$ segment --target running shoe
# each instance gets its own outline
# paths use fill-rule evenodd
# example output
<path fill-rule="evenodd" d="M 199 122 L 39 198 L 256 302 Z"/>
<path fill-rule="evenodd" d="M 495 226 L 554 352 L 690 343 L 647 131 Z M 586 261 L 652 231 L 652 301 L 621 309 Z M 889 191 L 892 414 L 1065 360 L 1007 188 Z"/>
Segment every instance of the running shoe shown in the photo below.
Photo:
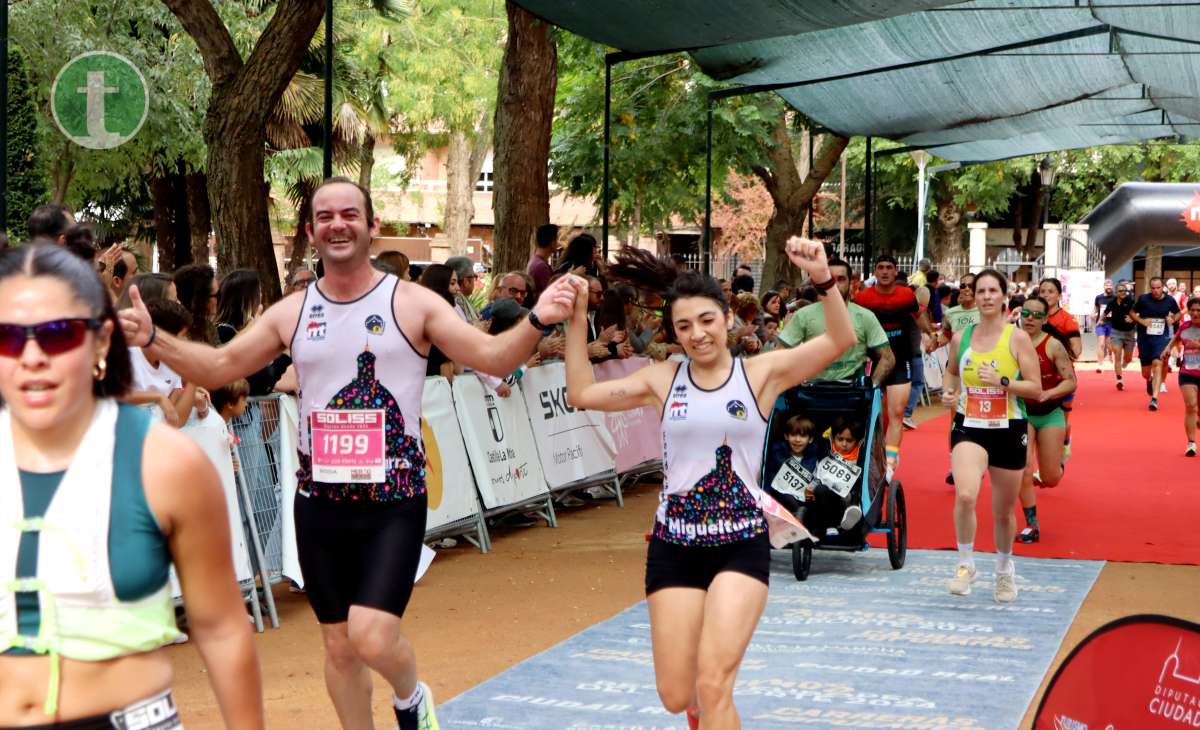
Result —
<path fill-rule="evenodd" d="M 945 482 L 949 485 L 955 485 L 955 481 L 952 472 L 949 472 L 946 477 Z"/>
<path fill-rule="evenodd" d="M 998 603 L 1008 603 L 1012 602 L 1016 599 L 1018 592 L 1015 579 L 1015 571 L 1008 573 L 998 573 L 995 575 L 994 592 L 994 600 Z"/>
<path fill-rule="evenodd" d="M 1167 393 L 1168 389 L 1166 384 L 1165 382 L 1160 385 L 1160 393 Z"/>
<path fill-rule="evenodd" d="M 891 456 L 885 456 L 885 478 L 888 483 L 892 482 L 896 471 L 898 467 L 898 458 Z"/>
<path fill-rule="evenodd" d="M 398 724 L 398 730 L 441 730 L 434 709 L 434 700 L 431 689 L 423 682 L 418 682 L 418 688 L 421 693 L 421 698 L 416 706 L 403 710 L 394 708 Z"/>
<path fill-rule="evenodd" d="M 917 430 L 917 424 L 913 421 L 911 417 L 904 417 L 902 420 L 902 425 L 905 430 Z"/>
<path fill-rule="evenodd" d="M 972 565 L 968 565 L 960 563 L 957 567 L 955 577 L 948 581 L 948 586 L 949 592 L 953 595 L 965 596 L 970 594 L 971 590 L 971 585 L 978 579 L 977 569 Z"/>
<path fill-rule="evenodd" d="M 1102 369 L 1098 363 L 1095 373 L 1102 373 Z"/>
<path fill-rule="evenodd" d="M 700 724 L 698 711 L 692 708 L 687 708 L 686 714 L 689 730 L 699 730 Z"/>
<path fill-rule="evenodd" d="M 1195 457 L 1197 453 L 1197 445 L 1193 442 L 1189 442 L 1185 451 L 1185 456 L 1190 457 Z"/>
<path fill-rule="evenodd" d="M 1154 411 L 1158 411 L 1158 401 L 1156 397 L 1152 397 L 1149 404 L 1149 410 Z"/>
<path fill-rule="evenodd" d="M 1019 533 L 1018 538 L 1022 543 L 1029 544 L 1039 542 L 1040 538 L 1040 527 L 1031 525 L 1026 527 Z"/>
<path fill-rule="evenodd" d="M 1122 377 L 1118 377 L 1116 381 L 1116 388 L 1123 391 L 1124 389 L 1124 385 Z"/>
<path fill-rule="evenodd" d="M 860 507 L 856 505 L 851 505 L 845 510 L 843 518 L 840 524 L 841 530 L 848 531 L 858 523 L 862 517 L 862 511 Z"/>

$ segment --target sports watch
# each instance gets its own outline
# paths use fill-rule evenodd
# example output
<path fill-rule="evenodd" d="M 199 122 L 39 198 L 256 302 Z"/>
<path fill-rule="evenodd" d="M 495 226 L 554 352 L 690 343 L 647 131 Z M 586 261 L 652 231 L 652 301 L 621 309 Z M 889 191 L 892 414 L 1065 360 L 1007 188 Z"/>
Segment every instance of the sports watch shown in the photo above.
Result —
<path fill-rule="evenodd" d="M 1005 388 L 1008 388 L 1011 382 L 1009 376 L 1002 376 L 1000 379 L 1000 385 Z"/>

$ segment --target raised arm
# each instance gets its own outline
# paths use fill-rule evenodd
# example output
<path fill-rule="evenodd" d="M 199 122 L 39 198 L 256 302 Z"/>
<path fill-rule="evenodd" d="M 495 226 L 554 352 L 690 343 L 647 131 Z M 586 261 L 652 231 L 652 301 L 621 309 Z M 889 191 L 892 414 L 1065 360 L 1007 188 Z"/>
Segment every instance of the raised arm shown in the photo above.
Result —
<path fill-rule="evenodd" d="M 603 411 L 621 411 L 660 403 L 651 385 L 650 374 L 658 369 L 675 367 L 667 363 L 656 363 L 619 379 L 597 384 L 588 354 L 587 336 L 588 332 L 586 292 L 576 297 L 573 313 L 567 327 L 565 360 L 568 404 L 576 408 Z"/>
<path fill-rule="evenodd" d="M 832 286 L 822 292 L 823 309 L 826 320 L 826 332 L 795 347 L 763 354 L 746 362 L 746 370 L 757 395 L 760 407 L 769 412 L 779 394 L 819 373 L 856 343 L 856 338 L 846 304 L 836 286 Z M 815 284 L 834 283 L 822 243 L 793 236 L 788 242 L 785 249 L 793 264 L 806 271 Z"/>
<path fill-rule="evenodd" d="M 453 361 L 483 372 L 502 377 L 507 376 L 530 357 L 543 333 L 526 319 L 499 335 L 488 335 L 464 322 L 444 300 L 426 289 L 413 287 L 406 297 L 421 297 L 419 304 L 427 313 L 425 324 L 425 336 Z M 552 284 L 543 292 L 533 310 L 542 323 L 548 326 L 565 320 L 572 310 L 577 292 L 573 277 L 563 277 Z"/>
<path fill-rule="evenodd" d="M 130 291 L 132 306 L 119 312 L 119 318 L 127 343 L 142 348 L 163 362 L 189 382 L 214 390 L 262 369 L 283 351 L 286 345 L 281 332 L 293 329 L 298 318 L 301 294 L 295 294 L 275 304 L 230 342 L 219 348 L 178 338 L 154 327 L 136 286 L 131 286 Z"/>

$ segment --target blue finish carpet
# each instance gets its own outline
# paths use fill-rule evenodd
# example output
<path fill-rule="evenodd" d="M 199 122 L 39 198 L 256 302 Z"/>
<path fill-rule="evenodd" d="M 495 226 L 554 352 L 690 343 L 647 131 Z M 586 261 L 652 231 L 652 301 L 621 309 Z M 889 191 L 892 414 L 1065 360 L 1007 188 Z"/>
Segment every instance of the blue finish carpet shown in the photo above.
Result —
<path fill-rule="evenodd" d="M 910 551 L 905 568 L 893 572 L 882 549 L 859 554 L 815 552 L 809 581 L 800 584 L 792 577 L 789 552 L 774 551 L 769 601 L 740 671 L 734 695 L 745 728 L 768 730 L 799 727 L 1006 729 L 1017 728 L 1080 605 L 1104 563 L 1017 558 L 1019 599 L 1004 607 L 992 601 L 992 556 L 979 557 L 980 579 L 969 597 L 953 597 L 944 588 L 957 560 L 954 552 Z M 642 602 L 442 704 L 437 711 L 442 728 L 482 727 L 515 730 L 684 730 L 686 721 L 663 710 L 656 693 L 646 605 Z"/>

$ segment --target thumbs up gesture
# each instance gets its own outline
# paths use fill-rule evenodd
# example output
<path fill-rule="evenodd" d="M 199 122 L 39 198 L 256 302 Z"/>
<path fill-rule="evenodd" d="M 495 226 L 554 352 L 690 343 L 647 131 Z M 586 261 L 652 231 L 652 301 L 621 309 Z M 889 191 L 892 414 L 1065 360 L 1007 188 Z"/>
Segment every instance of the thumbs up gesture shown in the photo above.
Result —
<path fill-rule="evenodd" d="M 129 346 L 144 347 L 149 344 L 154 327 L 149 313 L 141 297 L 137 285 L 132 285 L 129 290 L 131 307 L 120 310 L 118 315 L 122 331 Z"/>

